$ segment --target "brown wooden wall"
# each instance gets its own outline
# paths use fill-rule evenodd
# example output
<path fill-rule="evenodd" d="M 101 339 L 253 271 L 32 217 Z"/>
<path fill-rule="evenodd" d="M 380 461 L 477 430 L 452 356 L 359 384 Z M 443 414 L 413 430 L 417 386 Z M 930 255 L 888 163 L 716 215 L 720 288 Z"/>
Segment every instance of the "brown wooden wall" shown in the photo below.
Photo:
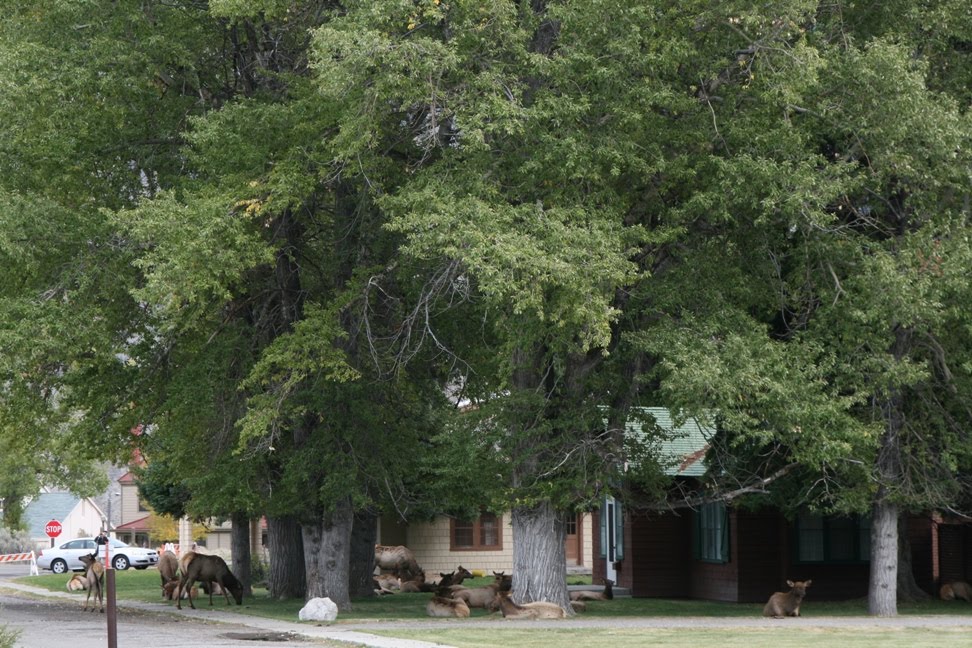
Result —
<path fill-rule="evenodd" d="M 618 586 L 630 588 L 636 597 L 681 598 L 753 603 L 764 602 L 774 592 L 787 590 L 786 580 L 813 580 L 806 600 L 846 600 L 867 596 L 869 564 L 801 564 L 794 561 L 792 527 L 781 514 L 770 510 L 755 512 L 733 510 L 730 514 L 730 562 L 723 564 L 707 563 L 694 559 L 692 549 L 692 513 L 633 513 L 628 516 L 625 526 L 625 558 L 620 566 Z M 948 524 L 933 524 L 929 517 L 916 516 L 910 519 L 907 532 L 911 544 L 913 566 L 918 584 L 929 593 L 937 593 L 935 562 L 942 582 L 957 580 L 972 582 L 972 527 Z M 594 582 L 600 582 L 604 575 L 604 561 L 600 558 L 599 533 L 594 533 Z M 599 523 L 596 511 L 592 522 L 597 530 Z"/>
<path fill-rule="evenodd" d="M 631 531 L 630 551 L 625 559 L 631 566 L 631 586 L 633 596 L 668 598 L 683 598 L 691 595 L 690 571 L 691 561 L 691 544 L 684 539 L 691 536 L 691 518 L 687 515 L 680 516 L 656 514 L 652 515 L 640 514 L 631 516 L 629 527 Z"/>

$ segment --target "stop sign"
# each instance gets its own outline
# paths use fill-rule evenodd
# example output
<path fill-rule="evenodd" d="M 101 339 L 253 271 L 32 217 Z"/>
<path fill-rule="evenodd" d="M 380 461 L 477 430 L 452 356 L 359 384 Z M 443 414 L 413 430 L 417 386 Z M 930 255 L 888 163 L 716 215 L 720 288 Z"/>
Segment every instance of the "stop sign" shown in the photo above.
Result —
<path fill-rule="evenodd" d="M 52 519 L 46 524 L 45 529 L 46 534 L 50 537 L 55 538 L 62 533 L 62 526 L 60 522 L 56 519 Z"/>

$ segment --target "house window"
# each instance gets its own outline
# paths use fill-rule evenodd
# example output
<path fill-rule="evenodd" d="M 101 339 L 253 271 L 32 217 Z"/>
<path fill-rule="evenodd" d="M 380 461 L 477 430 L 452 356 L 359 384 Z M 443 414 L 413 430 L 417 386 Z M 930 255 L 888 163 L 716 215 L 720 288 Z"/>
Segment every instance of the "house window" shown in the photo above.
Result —
<path fill-rule="evenodd" d="M 826 517 L 805 512 L 798 515 L 796 522 L 796 561 L 806 563 L 845 563 L 868 562 L 870 557 L 870 519 L 854 516 Z"/>
<path fill-rule="evenodd" d="M 450 548 L 454 551 L 481 550 L 502 550 L 502 538 L 499 520 L 495 514 L 489 513 L 484 513 L 474 520 L 460 520 L 452 519 L 450 525 Z"/>
<path fill-rule="evenodd" d="M 725 563 L 729 561 L 729 528 L 728 511 L 724 502 L 714 502 L 701 505 L 695 516 L 695 555 L 697 559 L 708 562 Z"/>

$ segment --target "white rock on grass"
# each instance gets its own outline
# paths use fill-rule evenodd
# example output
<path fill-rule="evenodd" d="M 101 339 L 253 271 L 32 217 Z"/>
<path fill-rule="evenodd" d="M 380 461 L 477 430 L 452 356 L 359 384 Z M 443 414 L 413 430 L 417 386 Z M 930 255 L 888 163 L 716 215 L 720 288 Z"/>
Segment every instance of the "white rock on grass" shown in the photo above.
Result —
<path fill-rule="evenodd" d="M 310 599 L 299 612 L 299 620 L 304 621 L 313 621 L 332 622 L 336 620 L 338 613 L 338 609 L 335 603 L 329 598 L 317 598 Z"/>

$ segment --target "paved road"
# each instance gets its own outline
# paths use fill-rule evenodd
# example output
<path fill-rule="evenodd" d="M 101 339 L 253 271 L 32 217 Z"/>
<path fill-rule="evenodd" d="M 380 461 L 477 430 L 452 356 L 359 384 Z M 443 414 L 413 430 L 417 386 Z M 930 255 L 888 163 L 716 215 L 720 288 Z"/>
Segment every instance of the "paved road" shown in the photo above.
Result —
<path fill-rule="evenodd" d="M 341 644 L 319 642 L 295 634 L 273 633 L 238 624 L 214 623 L 128 610 L 118 616 L 117 637 L 119 648 L 154 648 L 162 646 L 201 648 L 217 648 L 264 645 L 264 641 L 285 641 L 295 646 L 336 646 Z M 15 645 L 19 648 L 47 648 L 58 647 L 83 648 L 105 648 L 107 644 L 107 622 L 104 614 L 81 612 L 76 601 L 26 599 L 0 594 L 0 623 L 20 633 Z M 255 645 L 253 640 L 263 638 Z"/>

